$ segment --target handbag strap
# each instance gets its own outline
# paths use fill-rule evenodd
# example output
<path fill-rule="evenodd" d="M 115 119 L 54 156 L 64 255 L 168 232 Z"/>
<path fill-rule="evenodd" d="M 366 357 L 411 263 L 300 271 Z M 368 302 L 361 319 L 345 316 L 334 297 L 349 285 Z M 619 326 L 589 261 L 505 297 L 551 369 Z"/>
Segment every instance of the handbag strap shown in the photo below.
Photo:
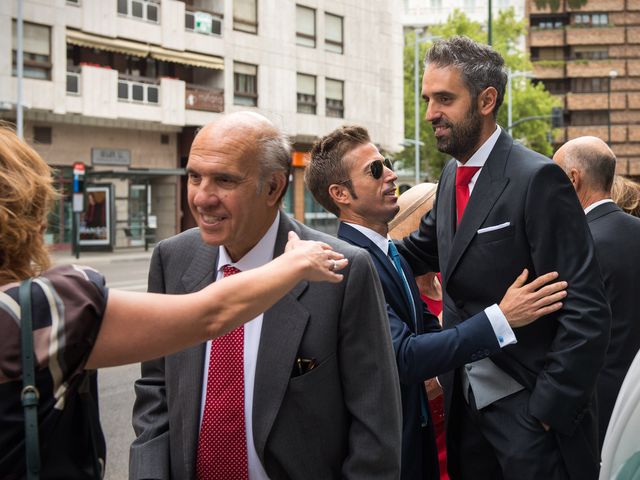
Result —
<path fill-rule="evenodd" d="M 33 343 L 31 290 L 32 279 L 30 278 L 21 282 L 19 289 L 19 298 L 21 313 L 21 349 L 23 377 L 23 388 L 21 394 L 21 399 L 24 410 L 26 463 L 28 480 L 38 480 L 40 470 L 40 459 L 38 429 L 38 414 L 39 392 L 35 384 L 35 363 Z"/>

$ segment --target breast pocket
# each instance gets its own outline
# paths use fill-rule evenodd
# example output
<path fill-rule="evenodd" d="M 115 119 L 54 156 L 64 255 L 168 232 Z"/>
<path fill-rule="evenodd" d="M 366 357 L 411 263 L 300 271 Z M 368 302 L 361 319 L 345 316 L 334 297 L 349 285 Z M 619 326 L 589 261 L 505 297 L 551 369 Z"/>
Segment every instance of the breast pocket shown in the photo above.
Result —
<path fill-rule="evenodd" d="M 475 244 L 483 244 L 502 241 L 513 237 L 515 233 L 515 225 L 509 224 L 504 226 L 484 227 L 478 230 L 475 239 Z"/>

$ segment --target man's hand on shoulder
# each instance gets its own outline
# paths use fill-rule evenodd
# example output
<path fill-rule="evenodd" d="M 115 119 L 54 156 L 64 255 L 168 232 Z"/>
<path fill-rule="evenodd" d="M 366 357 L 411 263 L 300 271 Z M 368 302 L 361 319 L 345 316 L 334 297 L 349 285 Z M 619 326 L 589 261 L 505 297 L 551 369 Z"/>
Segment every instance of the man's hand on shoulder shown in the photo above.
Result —
<path fill-rule="evenodd" d="M 567 281 L 561 281 L 550 283 L 559 277 L 557 272 L 551 272 L 540 276 L 526 285 L 528 270 L 524 269 L 507 291 L 499 305 L 500 309 L 503 313 L 512 328 L 516 328 L 526 326 L 541 317 L 561 309 L 563 305 L 561 301 L 566 296 Z"/>

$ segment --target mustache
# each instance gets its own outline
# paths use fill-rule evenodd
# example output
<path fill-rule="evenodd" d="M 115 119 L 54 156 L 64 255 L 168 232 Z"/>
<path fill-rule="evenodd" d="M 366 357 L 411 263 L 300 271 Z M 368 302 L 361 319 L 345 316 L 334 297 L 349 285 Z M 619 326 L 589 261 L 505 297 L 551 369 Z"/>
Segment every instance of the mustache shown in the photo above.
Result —
<path fill-rule="evenodd" d="M 447 120 L 443 119 L 439 119 L 431 122 L 433 128 L 440 126 L 450 128 L 453 126 Z"/>

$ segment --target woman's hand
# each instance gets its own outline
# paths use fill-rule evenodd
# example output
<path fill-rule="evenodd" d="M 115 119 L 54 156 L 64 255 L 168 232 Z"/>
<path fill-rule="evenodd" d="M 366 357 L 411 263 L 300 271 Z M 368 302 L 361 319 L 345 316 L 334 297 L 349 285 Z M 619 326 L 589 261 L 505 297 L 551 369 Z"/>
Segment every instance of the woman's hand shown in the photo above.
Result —
<path fill-rule="evenodd" d="M 333 251 L 331 246 L 323 242 L 317 241 L 301 240 L 294 231 L 288 233 L 288 242 L 285 248 L 285 256 L 289 256 L 291 262 L 301 262 L 304 270 L 304 275 L 307 280 L 314 281 L 328 281 L 336 283 L 343 279 L 343 275 L 336 272 L 347 266 L 348 262 L 341 253 Z"/>

